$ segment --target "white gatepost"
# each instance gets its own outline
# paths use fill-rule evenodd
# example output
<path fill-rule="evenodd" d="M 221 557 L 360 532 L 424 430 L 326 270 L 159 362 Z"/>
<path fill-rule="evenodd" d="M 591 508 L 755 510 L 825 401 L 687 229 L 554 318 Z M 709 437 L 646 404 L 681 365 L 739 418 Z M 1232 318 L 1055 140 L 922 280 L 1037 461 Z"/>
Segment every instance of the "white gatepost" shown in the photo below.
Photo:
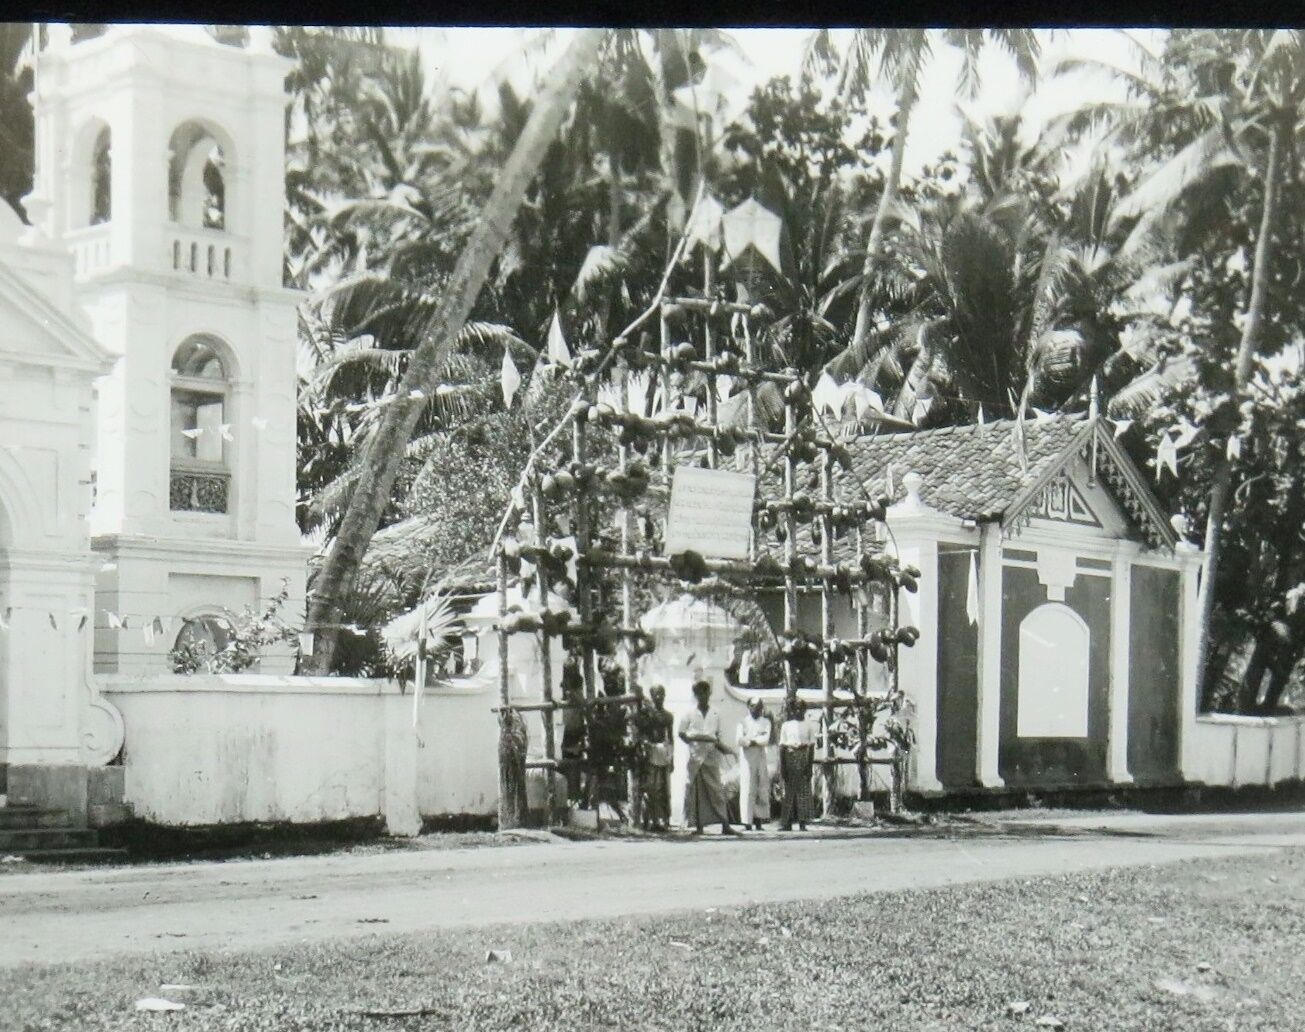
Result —
<path fill-rule="evenodd" d="M 908 472 L 902 479 L 908 496 L 887 510 L 886 519 L 889 530 L 889 546 L 903 565 L 912 565 L 920 570 L 919 589 L 916 593 L 899 590 L 899 623 L 912 625 L 921 632 L 915 647 L 898 649 L 900 684 L 914 707 L 916 741 L 908 786 L 914 791 L 925 793 L 942 792 L 943 786 L 937 775 L 938 659 L 941 630 L 939 626 L 939 539 L 965 537 L 963 521 L 929 506 L 919 495 L 924 480 L 916 472 Z"/>
<path fill-rule="evenodd" d="M 1120 541 L 1111 562 L 1111 613 L 1110 670 L 1108 704 L 1108 738 L 1106 764 L 1106 779 L 1112 783 L 1127 784 L 1133 780 L 1128 768 L 1129 701 L 1131 685 L 1131 564 L 1139 549 L 1134 542 Z"/>
<path fill-rule="evenodd" d="M 1195 780 L 1194 773 L 1198 766 L 1195 754 L 1195 725 L 1199 707 L 1197 676 L 1200 623 L 1199 580 L 1204 560 L 1204 552 L 1187 541 L 1180 541 L 1175 549 L 1175 554 L 1180 563 L 1181 574 L 1180 653 L 1180 718 L 1179 722 L 1180 744 L 1179 749 L 1181 777 L 1185 780 Z"/>
<path fill-rule="evenodd" d="M 1001 703 L 1001 647 L 1003 610 L 1002 589 L 1002 525 L 996 521 L 981 525 L 979 557 L 979 604 L 977 757 L 976 776 L 979 786 L 997 789 L 1005 784 L 999 773 L 999 758 Z"/>

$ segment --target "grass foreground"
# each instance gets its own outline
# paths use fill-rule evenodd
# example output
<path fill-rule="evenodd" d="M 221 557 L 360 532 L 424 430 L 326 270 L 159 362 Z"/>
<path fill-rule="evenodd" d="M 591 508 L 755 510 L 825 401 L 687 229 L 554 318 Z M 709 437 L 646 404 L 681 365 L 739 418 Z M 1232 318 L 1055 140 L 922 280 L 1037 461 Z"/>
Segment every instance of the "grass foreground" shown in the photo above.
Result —
<path fill-rule="evenodd" d="M 1305 1013 L 1305 849 L 1077 875 L 637 918 L 356 939 L 244 953 L 189 952 L 80 965 L 28 966 L 0 972 L 6 1028 L 107 1030 L 151 1028 L 221 1030 L 504 1029 L 820 1029 L 933 1030 L 1047 1028 L 1098 1030 L 1299 1030 Z M 135 1002 L 147 996 L 186 1003 L 185 1011 L 138 1013 Z"/>

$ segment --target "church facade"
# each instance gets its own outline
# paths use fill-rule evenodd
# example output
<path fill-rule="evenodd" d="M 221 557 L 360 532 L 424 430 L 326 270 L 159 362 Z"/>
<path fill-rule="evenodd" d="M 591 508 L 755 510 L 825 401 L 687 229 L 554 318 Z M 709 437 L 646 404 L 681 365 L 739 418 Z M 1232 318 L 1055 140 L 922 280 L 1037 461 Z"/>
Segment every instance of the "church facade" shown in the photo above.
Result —
<path fill-rule="evenodd" d="M 224 615 L 261 604 L 287 586 L 292 607 L 303 607 L 306 552 L 295 524 L 296 293 L 282 286 L 285 78 L 291 63 L 272 52 L 268 31 L 255 31 L 246 47 L 221 45 L 197 27 L 115 26 L 95 38 L 73 43 L 67 26 L 51 26 L 35 72 L 36 168 L 34 191 L 24 200 L 29 226 L 5 210 L 0 221 L 0 611 L 10 626 L 0 659 L 0 758 L 10 802 L 28 800 L 77 808 L 89 769 L 113 760 L 123 742 L 122 720 L 95 689 L 95 674 L 167 674 L 178 642 L 225 634 Z M 264 671 L 289 670 L 291 658 L 267 656 Z"/>

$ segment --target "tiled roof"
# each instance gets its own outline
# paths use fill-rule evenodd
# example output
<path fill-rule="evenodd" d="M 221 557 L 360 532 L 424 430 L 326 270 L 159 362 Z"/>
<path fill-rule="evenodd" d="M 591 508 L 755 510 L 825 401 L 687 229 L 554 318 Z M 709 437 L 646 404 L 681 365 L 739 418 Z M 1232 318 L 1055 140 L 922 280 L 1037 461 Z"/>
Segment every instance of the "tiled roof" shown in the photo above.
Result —
<path fill-rule="evenodd" d="M 994 421 L 983 425 L 953 426 L 928 430 L 861 437 L 849 443 L 856 475 L 875 497 L 887 492 L 887 467 L 892 464 L 893 502 L 906 497 L 902 477 L 912 471 L 924 478 L 919 495 L 926 505 L 962 519 L 988 520 L 1001 518 L 1013 502 L 1068 448 L 1075 436 L 1086 430 L 1082 418 L 1072 416 L 1059 416 L 1043 420 L 1025 420 L 1024 429 L 1027 470 L 1021 466 L 1016 445 L 1015 420 Z M 838 478 L 846 496 L 858 496 L 845 473 Z"/>

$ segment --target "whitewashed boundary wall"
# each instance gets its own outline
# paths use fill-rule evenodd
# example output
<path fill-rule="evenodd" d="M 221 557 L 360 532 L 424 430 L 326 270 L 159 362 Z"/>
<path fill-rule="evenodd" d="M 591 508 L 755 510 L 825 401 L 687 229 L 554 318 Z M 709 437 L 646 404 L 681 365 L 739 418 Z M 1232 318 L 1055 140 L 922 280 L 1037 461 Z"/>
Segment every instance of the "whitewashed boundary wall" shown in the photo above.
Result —
<path fill-rule="evenodd" d="M 1189 725 L 1190 748 L 1185 749 L 1184 775 L 1187 782 L 1215 786 L 1239 787 L 1255 785 L 1270 786 L 1289 781 L 1305 780 L 1305 716 L 1289 717 L 1259 717 L 1223 714 L 1202 714 Z"/>
<path fill-rule="evenodd" d="M 392 681 L 241 674 L 102 678 L 103 690 L 124 715 L 125 798 L 136 817 L 163 825 L 190 826 L 252 822 L 304 823 L 381 816 L 392 833 L 416 834 L 423 816 L 495 813 L 497 794 L 496 754 L 497 728 L 489 693 L 476 686 L 425 692 L 415 729 L 412 722 L 413 700 Z"/>

